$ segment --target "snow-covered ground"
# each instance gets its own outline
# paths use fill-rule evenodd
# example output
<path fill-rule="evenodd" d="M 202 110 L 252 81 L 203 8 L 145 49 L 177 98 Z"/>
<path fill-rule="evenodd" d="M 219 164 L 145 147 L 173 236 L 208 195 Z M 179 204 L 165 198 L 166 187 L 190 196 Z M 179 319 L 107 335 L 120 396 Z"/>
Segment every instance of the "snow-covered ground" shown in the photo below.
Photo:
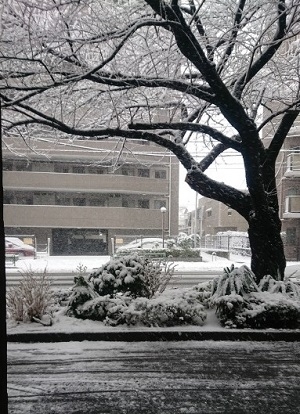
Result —
<path fill-rule="evenodd" d="M 110 256 L 51 256 L 47 257 L 42 257 L 35 259 L 27 258 L 18 260 L 15 267 L 13 264 L 7 264 L 6 269 L 8 273 L 17 271 L 15 270 L 26 270 L 30 267 L 33 271 L 40 271 L 46 268 L 48 273 L 55 272 L 77 272 L 78 266 L 86 267 L 86 273 L 90 272 L 94 269 L 100 267 L 110 260 Z M 176 270 L 214 270 L 219 271 L 233 263 L 237 267 L 245 264 L 249 266 L 250 264 L 250 258 L 245 256 L 231 255 L 231 260 L 210 255 L 205 252 L 201 253 L 204 262 L 188 262 L 176 261 Z"/>
<path fill-rule="evenodd" d="M 115 327 L 107 326 L 100 322 L 88 320 L 81 320 L 65 316 L 61 310 L 54 315 L 52 326 L 44 326 L 38 323 L 19 323 L 9 320 L 7 324 L 7 333 L 36 332 L 91 332 L 133 330 L 149 330 L 157 328 L 119 326 Z M 78 266 L 85 268 L 87 273 L 107 262 L 110 256 L 53 256 L 44 258 L 19 260 L 16 267 L 7 267 L 7 273 L 18 270 L 25 270 L 29 267 L 33 270 L 39 271 L 47 268 L 47 272 L 71 272 L 78 273 Z M 233 264 L 238 267 L 244 264 L 250 266 L 250 257 L 236 256 L 232 255 L 231 260 L 217 257 L 202 253 L 204 262 L 177 262 L 176 271 L 211 270 L 218 272 L 224 268 Z M 208 310 L 207 321 L 204 326 L 190 326 L 180 327 L 180 330 L 220 330 L 226 328 L 222 328 L 213 311 Z M 292 262 L 288 264 L 291 273 L 296 271 L 300 272 L 300 262 Z M 178 330 L 178 326 L 173 328 L 158 328 L 161 330 Z"/>
<path fill-rule="evenodd" d="M 71 272 L 78 273 L 78 266 L 86 267 L 86 272 L 88 273 L 95 269 L 100 267 L 109 261 L 110 256 L 46 256 L 35 259 L 27 258 L 18 260 L 15 267 L 12 263 L 6 263 L 6 271 L 9 275 L 17 270 L 23 271 L 29 268 L 35 271 L 42 271 L 46 268 L 48 273 L 55 272 L 67 273 Z M 203 262 L 190 262 L 176 261 L 176 271 L 191 271 L 196 270 L 203 271 L 207 270 L 220 272 L 225 267 L 230 267 L 232 263 L 237 267 L 244 265 L 250 266 L 250 257 L 230 254 L 230 260 L 216 256 L 201 252 Z M 289 276 L 292 272 L 297 272 L 297 276 L 300 277 L 300 262 L 287 262 L 286 276 Z"/>

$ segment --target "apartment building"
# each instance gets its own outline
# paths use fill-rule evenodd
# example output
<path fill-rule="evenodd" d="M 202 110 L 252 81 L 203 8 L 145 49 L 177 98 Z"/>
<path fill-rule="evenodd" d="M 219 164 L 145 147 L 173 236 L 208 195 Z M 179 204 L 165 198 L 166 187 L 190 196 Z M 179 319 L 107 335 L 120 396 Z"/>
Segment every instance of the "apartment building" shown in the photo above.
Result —
<path fill-rule="evenodd" d="M 188 221 L 185 219 L 185 232 L 192 234 L 196 233 L 203 237 L 209 235 L 215 235 L 220 232 L 233 231 L 243 232 L 248 230 L 248 222 L 234 210 L 228 207 L 222 203 L 215 200 L 204 197 L 200 197 L 198 201 L 197 206 L 196 215 L 195 210 L 189 213 Z M 183 227 L 181 230 L 184 231 Z"/>
<path fill-rule="evenodd" d="M 286 139 L 277 162 L 277 168 L 278 172 L 277 177 L 277 183 L 280 211 L 280 217 L 282 221 L 282 229 L 285 246 L 285 252 L 287 260 L 300 260 L 300 118 L 299 116 Z"/>
<path fill-rule="evenodd" d="M 121 242 L 131 236 L 161 236 L 163 220 L 165 235 L 178 235 L 178 193 L 179 165 L 177 159 L 165 149 L 145 141 L 129 141 L 105 140 L 59 140 L 33 138 L 25 144 L 20 138 L 10 139 L 9 148 L 3 147 L 4 222 L 6 235 L 34 235 L 38 245 L 45 245 L 50 241 L 52 255 L 111 254 L 115 242 Z M 161 207 L 166 207 L 166 213 L 161 213 Z"/>

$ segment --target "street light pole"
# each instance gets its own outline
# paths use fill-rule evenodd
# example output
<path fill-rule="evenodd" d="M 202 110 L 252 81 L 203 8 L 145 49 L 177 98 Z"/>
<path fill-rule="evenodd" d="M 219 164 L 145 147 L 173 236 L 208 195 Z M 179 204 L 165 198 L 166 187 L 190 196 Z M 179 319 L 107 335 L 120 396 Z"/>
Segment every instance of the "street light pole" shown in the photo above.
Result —
<path fill-rule="evenodd" d="M 160 210 L 162 214 L 162 236 L 163 246 L 162 246 L 164 249 L 165 234 L 164 230 L 165 224 L 165 214 L 167 210 L 166 207 L 162 206 Z"/>

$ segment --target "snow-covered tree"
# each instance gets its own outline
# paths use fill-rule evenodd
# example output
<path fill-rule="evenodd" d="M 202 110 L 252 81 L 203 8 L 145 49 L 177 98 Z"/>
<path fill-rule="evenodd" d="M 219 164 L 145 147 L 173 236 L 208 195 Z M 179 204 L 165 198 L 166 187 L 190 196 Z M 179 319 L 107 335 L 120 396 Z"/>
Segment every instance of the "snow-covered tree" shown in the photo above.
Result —
<path fill-rule="evenodd" d="M 248 221 L 253 271 L 259 280 L 268 273 L 282 280 L 285 267 L 285 258 L 280 232 L 281 227 L 275 177 L 276 160 L 283 143 L 299 112 L 299 31 L 300 17 L 298 0 L 145 0 L 125 2 L 120 1 L 72 0 L 10 0 L 2 5 L 0 37 L 2 114 L 5 145 L 10 146 L 10 136 L 20 136 L 30 145 L 29 137 L 38 135 L 74 136 L 91 139 L 123 138 L 125 147 L 127 139 L 151 141 L 173 152 L 187 171 L 186 182 L 199 194 L 220 201 L 234 209 Z M 234 150 L 242 155 L 248 192 L 243 192 L 208 177 L 206 170 L 227 150 Z M 192 135 L 207 146 L 208 152 L 200 162 L 193 157 L 187 145 Z"/>

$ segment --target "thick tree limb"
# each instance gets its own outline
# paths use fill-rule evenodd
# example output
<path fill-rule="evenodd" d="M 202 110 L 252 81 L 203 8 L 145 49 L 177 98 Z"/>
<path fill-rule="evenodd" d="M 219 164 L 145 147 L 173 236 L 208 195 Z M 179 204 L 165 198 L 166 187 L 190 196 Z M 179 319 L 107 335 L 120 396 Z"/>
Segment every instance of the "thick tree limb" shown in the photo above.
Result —
<path fill-rule="evenodd" d="M 129 124 L 129 129 L 144 130 L 169 129 L 187 131 L 192 131 L 206 134 L 210 136 L 214 139 L 220 142 L 229 148 L 232 148 L 238 151 L 241 151 L 241 144 L 238 140 L 230 138 L 226 136 L 217 130 L 213 128 L 206 125 L 195 123 L 189 122 L 173 123 L 169 123 L 155 123 L 147 124 L 135 123 Z"/>
<path fill-rule="evenodd" d="M 228 147 L 221 143 L 219 143 L 198 163 L 198 166 L 203 173 L 214 161 L 215 161 L 218 156 L 228 149 Z"/>
<path fill-rule="evenodd" d="M 284 114 L 281 121 L 267 150 L 266 151 L 267 156 L 265 162 L 275 164 L 278 155 L 280 150 L 281 149 L 286 137 L 300 112 L 300 110 L 291 110 Z"/>
<path fill-rule="evenodd" d="M 251 209 L 251 199 L 249 195 L 223 183 L 218 182 L 208 177 L 195 165 L 188 171 L 185 181 L 194 190 L 205 197 L 212 198 L 223 203 L 239 212 L 247 221 L 249 218 L 249 213 Z"/>

